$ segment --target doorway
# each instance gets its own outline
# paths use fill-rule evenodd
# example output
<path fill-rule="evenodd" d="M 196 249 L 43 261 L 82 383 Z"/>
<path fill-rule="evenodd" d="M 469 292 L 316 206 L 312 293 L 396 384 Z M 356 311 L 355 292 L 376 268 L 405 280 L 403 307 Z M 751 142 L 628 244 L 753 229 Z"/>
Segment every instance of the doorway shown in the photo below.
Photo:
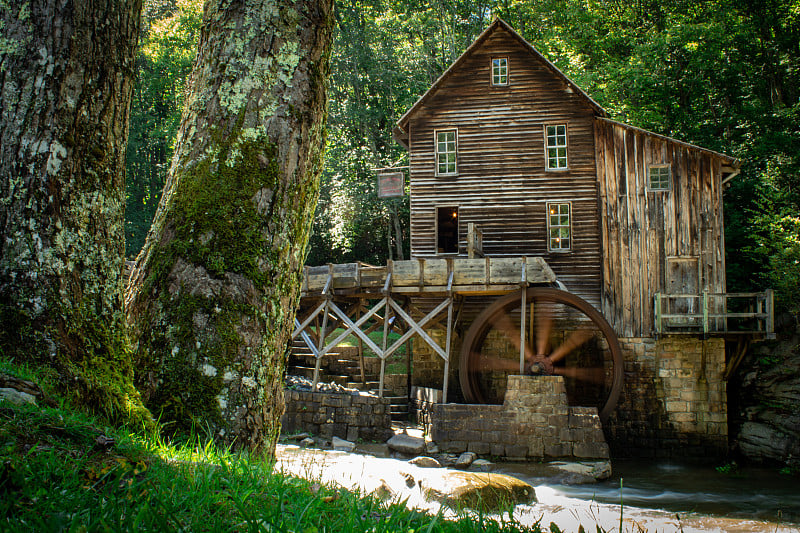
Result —
<path fill-rule="evenodd" d="M 437 221 L 436 229 L 437 249 L 437 254 L 457 254 L 459 242 L 458 219 L 458 206 L 448 206 L 446 207 L 437 207 L 436 211 Z"/>

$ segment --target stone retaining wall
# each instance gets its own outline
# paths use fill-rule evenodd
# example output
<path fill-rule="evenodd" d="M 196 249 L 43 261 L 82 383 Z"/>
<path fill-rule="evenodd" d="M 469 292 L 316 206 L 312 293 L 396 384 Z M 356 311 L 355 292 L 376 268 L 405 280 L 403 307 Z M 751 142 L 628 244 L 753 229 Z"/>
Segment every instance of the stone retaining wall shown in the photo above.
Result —
<path fill-rule="evenodd" d="M 285 389 L 284 394 L 286 410 L 282 420 L 283 433 L 307 432 L 326 438 L 337 437 L 351 441 L 358 439 L 384 441 L 392 436 L 389 400 L 368 395 L 359 394 L 302 391 Z"/>
<path fill-rule="evenodd" d="M 509 377 L 504 405 L 464 404 L 434 404 L 430 412 L 430 432 L 433 440 L 443 451 L 458 453 L 466 451 L 517 460 L 553 458 L 609 459 L 609 448 L 605 441 L 601 424 L 595 408 L 568 407 L 564 379 L 559 376 L 513 376 Z"/>
<path fill-rule="evenodd" d="M 609 443 L 616 456 L 693 457 L 724 456 L 728 449 L 727 424 L 727 400 L 726 383 L 723 377 L 725 366 L 725 341 L 718 338 L 704 340 L 693 337 L 670 336 L 659 339 L 647 338 L 620 338 L 624 359 L 625 381 L 621 397 L 617 407 L 607 423 Z"/>
<path fill-rule="evenodd" d="M 659 338 L 620 338 L 624 363 L 624 385 L 618 406 L 605 425 L 606 438 L 615 455 L 623 457 L 724 457 L 728 452 L 727 398 L 726 382 L 723 377 L 726 365 L 724 339 L 714 338 L 704 340 L 694 336 L 673 336 Z M 414 338 L 413 385 L 441 389 L 444 361 L 420 340 Z M 459 340 L 454 338 L 450 374 L 448 402 L 462 402 L 458 384 L 458 358 Z M 434 330 L 428 334 L 444 343 L 444 331 Z"/>

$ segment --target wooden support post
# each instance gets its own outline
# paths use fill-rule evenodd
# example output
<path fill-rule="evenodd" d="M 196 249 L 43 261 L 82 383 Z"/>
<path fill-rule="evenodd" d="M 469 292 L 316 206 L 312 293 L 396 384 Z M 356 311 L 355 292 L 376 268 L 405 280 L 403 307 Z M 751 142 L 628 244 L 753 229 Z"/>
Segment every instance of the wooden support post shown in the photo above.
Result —
<path fill-rule="evenodd" d="M 527 292 L 526 288 L 523 285 L 521 296 L 521 306 L 520 310 L 521 314 L 520 321 L 520 337 L 519 360 L 519 369 L 520 375 L 524 375 L 525 371 L 525 360 L 526 338 L 525 339 L 526 328 Z"/>
<path fill-rule="evenodd" d="M 662 296 L 660 292 L 657 292 L 654 297 L 655 301 L 654 303 L 655 317 L 655 322 L 656 332 L 659 336 L 662 332 Z"/>
<path fill-rule="evenodd" d="M 774 291 L 771 289 L 766 289 L 766 311 L 767 315 L 766 322 L 766 333 L 768 339 L 775 339 L 774 314 Z"/>
<path fill-rule="evenodd" d="M 365 363 L 363 351 L 363 343 L 362 339 L 358 336 L 358 352 L 360 376 L 362 385 L 366 383 L 365 374 Z"/>
<path fill-rule="evenodd" d="M 412 343 L 411 339 L 406 341 L 406 359 L 407 381 L 407 391 L 408 401 L 411 402 L 412 376 Z"/>
<path fill-rule="evenodd" d="M 321 352 L 324 345 L 324 341 L 326 336 L 326 330 L 328 319 L 330 301 L 328 298 L 324 310 L 323 320 L 318 340 L 318 344 L 317 348 L 318 352 L 315 356 L 315 366 L 312 385 L 312 392 L 316 392 L 318 384 L 321 364 L 321 360 L 323 356 Z M 328 282 L 330 284 L 330 277 Z"/>
<path fill-rule="evenodd" d="M 379 397 L 383 397 L 385 374 L 386 352 L 388 340 L 389 328 L 389 324 L 391 317 L 391 308 L 389 304 L 391 298 L 387 293 L 386 298 L 387 302 L 386 309 L 384 316 L 383 331 L 382 350 L 379 383 Z"/>
<path fill-rule="evenodd" d="M 703 293 L 702 303 L 703 309 L 703 332 L 704 336 L 707 336 L 709 332 L 709 294 L 707 290 L 704 290 Z"/>
<path fill-rule="evenodd" d="M 358 340 L 358 352 L 360 376 L 362 384 L 366 384 L 365 373 L 365 363 L 363 351 L 363 340 L 357 336 Z M 363 303 L 363 300 L 359 300 L 359 311 L 365 310 L 365 307 Z"/>
<path fill-rule="evenodd" d="M 443 392 L 442 403 L 447 403 L 447 398 L 449 378 L 450 349 L 451 347 L 452 324 L 453 312 L 453 297 L 452 292 L 453 272 L 451 271 L 448 278 L 448 310 L 447 327 L 445 349 L 446 354 L 444 367 Z"/>

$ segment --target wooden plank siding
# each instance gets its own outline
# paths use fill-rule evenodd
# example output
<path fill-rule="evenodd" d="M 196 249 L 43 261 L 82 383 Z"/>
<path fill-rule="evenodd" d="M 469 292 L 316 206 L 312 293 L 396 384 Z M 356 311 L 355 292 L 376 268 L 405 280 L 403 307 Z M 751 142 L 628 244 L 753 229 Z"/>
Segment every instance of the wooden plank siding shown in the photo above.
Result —
<path fill-rule="evenodd" d="M 412 257 L 436 257 L 436 206 L 459 206 L 459 255 L 466 255 L 467 224 L 473 223 L 482 230 L 485 256 L 541 256 L 570 290 L 600 308 L 601 258 L 600 231 L 594 136 L 594 110 L 583 96 L 576 92 L 508 31 L 501 26 L 464 57 L 459 65 L 409 117 L 407 127 L 409 150 Z M 570 252 L 548 252 L 546 202 L 571 202 L 572 243 Z M 439 177 L 435 175 L 435 130 L 458 129 L 457 177 Z M 545 169 L 545 124 L 566 124 L 568 137 L 568 169 L 555 171 Z M 490 86 L 490 62 L 492 57 L 508 57 L 509 85 L 500 87 Z"/>
<path fill-rule="evenodd" d="M 712 152 L 693 148 L 679 142 L 604 119 L 597 119 L 594 124 L 604 253 L 603 260 L 602 309 L 606 317 L 622 337 L 650 336 L 654 329 L 653 296 L 656 292 L 668 292 L 670 283 L 667 267 L 669 261 L 698 265 L 699 289 L 717 293 L 725 292 L 724 235 L 722 205 L 722 166 L 731 159 Z M 669 165 L 671 183 L 668 191 L 650 191 L 648 185 L 650 165 Z"/>

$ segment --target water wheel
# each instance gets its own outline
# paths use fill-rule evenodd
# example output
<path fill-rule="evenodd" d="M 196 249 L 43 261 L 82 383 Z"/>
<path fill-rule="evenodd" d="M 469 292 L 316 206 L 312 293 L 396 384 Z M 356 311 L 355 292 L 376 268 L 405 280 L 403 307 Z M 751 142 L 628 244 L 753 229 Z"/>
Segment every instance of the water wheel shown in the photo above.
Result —
<path fill-rule="evenodd" d="M 478 315 L 466 334 L 460 356 L 459 375 L 461 387 L 467 401 L 471 403 L 502 403 L 505 392 L 506 379 L 509 374 L 529 374 L 562 375 L 565 380 L 569 405 L 595 406 L 604 421 L 616 405 L 621 389 L 623 377 L 622 355 L 615 332 L 599 312 L 587 302 L 571 293 L 553 288 L 528 288 L 499 298 Z"/>

